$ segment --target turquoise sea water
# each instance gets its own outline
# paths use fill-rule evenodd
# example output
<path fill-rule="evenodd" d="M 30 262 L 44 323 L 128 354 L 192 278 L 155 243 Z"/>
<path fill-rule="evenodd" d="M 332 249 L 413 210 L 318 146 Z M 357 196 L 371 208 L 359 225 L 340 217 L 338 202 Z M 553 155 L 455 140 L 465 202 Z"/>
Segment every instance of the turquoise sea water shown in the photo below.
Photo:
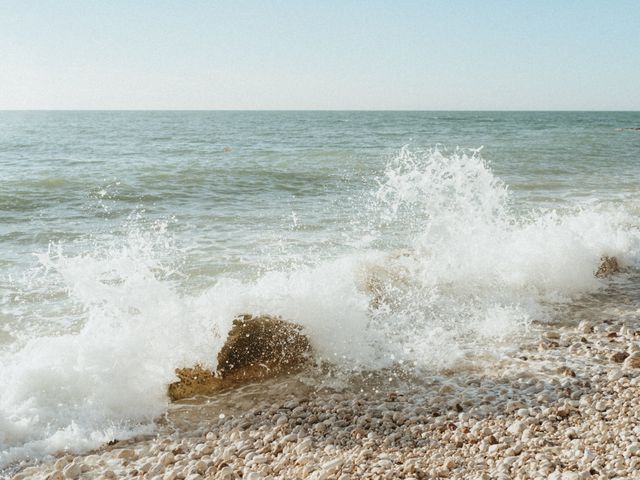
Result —
<path fill-rule="evenodd" d="M 639 112 L 0 112 L 0 464 L 67 448 L 81 450 L 150 427 L 150 421 L 166 408 L 166 389 L 175 368 L 199 362 L 211 365 L 234 316 L 245 312 L 276 314 L 304 325 L 320 359 L 372 370 L 399 363 L 428 371 L 448 366 L 467 351 L 496 344 L 515 343 L 532 322 L 556 321 L 556 314 L 609 284 L 592 276 L 602 255 L 616 255 L 632 279 L 640 258 L 640 130 Z M 619 287 L 635 292 L 636 285 L 631 281 Z"/>
<path fill-rule="evenodd" d="M 515 208 L 553 208 L 597 200 L 634 200 L 640 180 L 640 133 L 623 129 L 640 125 L 639 113 L 369 112 L 5 112 L 0 114 L 0 156 L 3 186 L 0 197 L 3 264 L 23 266 L 31 253 L 44 250 L 51 241 L 72 242 L 92 236 L 118 233 L 131 215 L 144 211 L 145 221 L 176 219 L 170 229 L 180 238 L 189 239 L 185 246 L 194 256 L 209 255 L 203 264 L 222 256 L 252 254 L 256 244 L 270 233 L 280 238 L 283 226 L 296 211 L 306 230 L 293 236 L 303 246 L 331 240 L 337 244 L 346 219 L 351 220 L 354 199 L 370 189 L 388 161 L 405 145 L 417 149 L 433 146 L 479 148 L 495 175 L 509 185 Z M 201 262 L 193 258 L 189 268 Z"/>

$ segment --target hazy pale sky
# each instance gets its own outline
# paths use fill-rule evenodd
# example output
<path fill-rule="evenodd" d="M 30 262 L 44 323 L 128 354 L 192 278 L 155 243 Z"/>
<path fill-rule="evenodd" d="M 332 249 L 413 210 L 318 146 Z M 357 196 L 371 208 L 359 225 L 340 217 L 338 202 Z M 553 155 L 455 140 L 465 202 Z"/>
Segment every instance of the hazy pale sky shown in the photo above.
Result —
<path fill-rule="evenodd" d="M 504 0 L 344 1 L 142 0 L 0 0 L 0 109 L 496 109 L 580 109 L 640 110 L 640 0 Z"/>

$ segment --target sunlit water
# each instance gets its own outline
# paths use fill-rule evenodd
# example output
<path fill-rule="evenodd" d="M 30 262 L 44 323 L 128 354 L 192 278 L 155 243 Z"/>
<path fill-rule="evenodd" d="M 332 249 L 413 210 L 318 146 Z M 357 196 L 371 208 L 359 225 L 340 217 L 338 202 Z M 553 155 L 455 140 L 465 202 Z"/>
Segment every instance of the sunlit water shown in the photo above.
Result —
<path fill-rule="evenodd" d="M 245 313 L 278 315 L 302 325 L 313 344 L 316 360 L 331 365 L 332 372 L 377 371 L 388 368 L 409 372 L 437 372 L 465 364 L 461 359 L 516 347 L 532 326 L 611 311 L 624 303 L 627 315 L 638 311 L 637 269 L 640 258 L 640 130 L 640 113 L 264 112 L 3 112 L 0 123 L 0 466 L 28 456 L 38 457 L 65 449 L 86 450 L 109 440 L 153 430 L 153 420 L 167 410 L 166 390 L 177 368 L 199 362 L 211 367 L 235 316 Z M 603 255 L 616 256 L 626 270 L 614 283 L 593 277 Z"/>

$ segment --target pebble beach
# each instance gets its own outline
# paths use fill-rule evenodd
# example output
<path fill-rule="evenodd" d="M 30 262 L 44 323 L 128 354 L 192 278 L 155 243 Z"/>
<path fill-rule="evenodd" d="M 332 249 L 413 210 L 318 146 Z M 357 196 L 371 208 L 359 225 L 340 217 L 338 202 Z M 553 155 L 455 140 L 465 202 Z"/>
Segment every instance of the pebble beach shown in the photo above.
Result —
<path fill-rule="evenodd" d="M 63 455 L 37 465 L 23 467 L 12 479 L 100 479 L 137 478 L 158 480 L 245 479 L 345 479 L 370 478 L 533 479 L 640 478 L 640 315 L 629 313 L 617 318 L 604 318 L 601 322 L 583 321 L 571 326 L 540 328 L 529 341 L 488 368 L 465 369 L 424 378 L 420 390 L 379 388 L 359 393 L 326 389 L 269 400 L 268 394 L 252 407 L 202 420 L 189 432 L 165 426 L 154 436 L 118 441 L 85 455 Z"/>

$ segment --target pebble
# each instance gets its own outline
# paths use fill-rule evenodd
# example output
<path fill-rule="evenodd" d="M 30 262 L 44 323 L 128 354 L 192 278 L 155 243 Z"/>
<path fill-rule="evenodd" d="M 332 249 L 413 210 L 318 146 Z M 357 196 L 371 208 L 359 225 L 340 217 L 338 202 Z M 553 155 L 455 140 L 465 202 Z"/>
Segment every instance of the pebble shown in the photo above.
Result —
<path fill-rule="evenodd" d="M 65 456 L 58 459 L 54 464 L 54 468 L 57 470 L 63 470 L 64 467 L 70 463 L 70 459 L 69 458 Z"/>
<path fill-rule="evenodd" d="M 342 459 L 341 458 L 337 458 L 322 465 L 322 469 L 332 471 L 338 468 L 344 463 Z"/>
<path fill-rule="evenodd" d="M 554 340 L 560 339 L 560 333 L 554 330 L 550 330 L 542 334 L 543 338 Z"/>
<path fill-rule="evenodd" d="M 118 457 L 119 458 L 131 461 L 137 459 L 138 457 L 137 453 L 134 450 L 130 449 L 124 449 L 119 452 Z"/>
<path fill-rule="evenodd" d="M 175 461 L 175 457 L 172 452 L 165 452 L 159 459 L 160 464 L 167 466 L 173 464 Z"/>
<path fill-rule="evenodd" d="M 576 472 L 563 472 L 560 478 L 562 479 L 560 480 L 579 480 L 580 478 L 579 474 Z"/>
<path fill-rule="evenodd" d="M 617 381 L 618 380 L 624 376 L 624 372 L 619 369 L 615 369 L 610 371 L 607 375 L 607 380 L 611 382 Z"/>
<path fill-rule="evenodd" d="M 524 426 L 522 422 L 520 421 L 515 421 L 507 428 L 507 432 L 513 435 L 519 436 L 524 430 Z"/>
<path fill-rule="evenodd" d="M 640 368 L 640 352 L 632 352 L 624 361 L 624 366 L 628 368 Z"/>
<path fill-rule="evenodd" d="M 581 321 L 578 326 L 577 330 L 582 333 L 584 334 L 588 334 L 592 332 L 593 332 L 593 326 L 590 322 L 586 321 Z"/>
<path fill-rule="evenodd" d="M 640 443 L 636 442 L 632 442 L 627 448 L 625 452 L 625 456 L 630 456 L 637 455 L 640 451 Z"/>
<path fill-rule="evenodd" d="M 62 472 L 65 479 L 75 479 L 79 478 L 80 474 L 82 473 L 81 466 L 75 461 L 65 466 Z"/>
<path fill-rule="evenodd" d="M 623 363 L 625 360 L 629 355 L 627 352 L 620 351 L 616 351 L 609 356 L 610 360 L 616 363 Z"/>
<path fill-rule="evenodd" d="M 598 401 L 594 406 L 595 409 L 600 412 L 607 410 L 607 404 L 603 401 Z"/>

